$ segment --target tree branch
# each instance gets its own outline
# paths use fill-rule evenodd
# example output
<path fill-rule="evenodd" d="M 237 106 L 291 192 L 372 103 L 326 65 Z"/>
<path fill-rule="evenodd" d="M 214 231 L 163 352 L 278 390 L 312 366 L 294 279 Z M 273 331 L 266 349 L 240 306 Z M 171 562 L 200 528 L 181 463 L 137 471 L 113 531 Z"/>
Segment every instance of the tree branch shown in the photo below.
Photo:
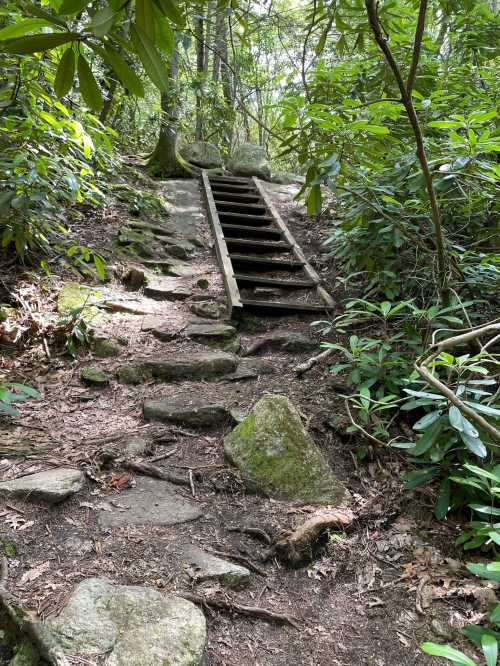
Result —
<path fill-rule="evenodd" d="M 424 33 L 428 0 L 421 0 L 420 3 L 419 13 L 415 35 L 413 49 L 412 61 L 406 85 L 408 94 L 411 95 L 415 81 L 420 57 L 423 34 Z"/>

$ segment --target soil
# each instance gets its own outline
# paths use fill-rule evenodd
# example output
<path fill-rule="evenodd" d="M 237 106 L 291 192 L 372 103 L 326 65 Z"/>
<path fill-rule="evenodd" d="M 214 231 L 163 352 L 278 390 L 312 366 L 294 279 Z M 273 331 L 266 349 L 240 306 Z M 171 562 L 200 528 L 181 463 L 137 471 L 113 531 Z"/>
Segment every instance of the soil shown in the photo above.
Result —
<path fill-rule="evenodd" d="M 91 391 L 80 383 L 81 369 L 96 364 L 114 378 L 118 366 L 137 357 L 203 352 L 206 348 L 184 338 L 162 343 L 143 329 L 145 317 L 118 312 L 103 316 L 98 329 L 125 342 L 119 358 L 98 359 L 84 346 L 74 360 L 55 344 L 49 351 L 32 329 L 1 363 L 11 376 L 41 390 L 42 399 L 20 405 L 20 419 L 0 421 L 0 481 L 62 465 L 77 466 L 86 471 L 86 490 L 62 504 L 51 508 L 13 501 L 0 504 L 1 540 L 9 545 L 9 589 L 43 618 L 59 611 L 78 582 L 90 576 L 105 576 L 119 583 L 150 585 L 170 593 L 193 591 L 219 595 L 246 605 L 259 606 L 294 617 L 299 629 L 203 608 L 209 624 L 205 666 L 395 666 L 443 663 L 424 655 L 418 647 L 423 640 L 452 643 L 473 655 L 470 645 L 460 637 L 459 629 L 485 612 L 473 591 L 461 588 L 464 574 L 457 549 L 453 546 L 454 526 L 433 521 L 427 493 L 403 493 L 404 460 L 395 453 L 372 451 L 360 462 L 355 453 L 367 442 L 346 432 L 347 420 L 342 399 L 329 380 L 328 369 L 319 364 L 299 379 L 293 369 L 312 354 L 267 353 L 264 358 L 272 362 L 276 373 L 245 381 L 157 383 L 151 381 L 132 387 L 114 381 L 103 391 Z M 266 392 L 286 394 L 300 412 L 312 436 L 351 495 L 350 506 L 360 518 L 347 532 L 332 532 L 302 567 L 291 570 L 275 559 L 265 560 L 267 547 L 252 536 L 229 528 L 259 527 L 275 540 L 305 520 L 314 507 L 293 506 L 247 493 L 238 474 L 225 462 L 221 440 L 231 426 L 194 430 L 163 425 L 164 441 L 152 447 L 153 458 L 175 449 L 175 454 L 155 465 L 179 474 L 193 473 L 194 498 L 189 487 L 176 489 L 202 507 L 203 518 L 173 527 L 130 526 L 110 529 L 99 527 L 98 514 L 121 503 L 121 495 L 134 477 L 118 465 L 107 469 L 100 464 L 101 439 L 120 431 L 148 434 L 154 426 L 142 423 L 142 403 L 147 397 L 168 396 L 188 400 L 194 396 L 246 411 Z M 210 550 L 249 558 L 260 570 L 245 591 L 227 592 L 212 583 L 196 584 L 183 574 L 180 550 L 189 542 Z M 106 286 L 115 296 L 139 298 L 142 304 L 158 307 L 160 318 L 179 331 L 192 317 L 188 307 L 202 294 L 223 300 L 223 286 L 212 249 L 208 224 L 204 219 L 200 233 L 206 247 L 198 251 L 193 263 L 210 286 L 184 303 L 157 302 L 126 291 L 115 276 Z M 314 266 L 329 268 L 323 253 L 321 226 L 307 219 L 303 207 L 294 201 L 295 187 L 265 185 L 291 231 Z M 114 200 L 104 212 L 87 211 L 71 229 L 81 243 L 113 253 L 113 243 L 125 215 L 123 204 Z M 62 270 L 50 277 L 17 275 L 9 280 L 9 292 L 22 293 L 38 319 L 53 318 L 57 292 L 68 277 Z M 263 332 L 286 329 L 303 332 L 321 342 L 311 315 L 265 318 L 247 315 L 237 322 L 244 350 Z M 149 183 L 150 190 L 160 189 L 169 200 L 171 183 Z M 116 254 L 110 261 L 117 276 L 125 260 Z M 435 636 L 438 624 L 451 636 Z M 14 453 L 22 445 L 24 456 Z"/>

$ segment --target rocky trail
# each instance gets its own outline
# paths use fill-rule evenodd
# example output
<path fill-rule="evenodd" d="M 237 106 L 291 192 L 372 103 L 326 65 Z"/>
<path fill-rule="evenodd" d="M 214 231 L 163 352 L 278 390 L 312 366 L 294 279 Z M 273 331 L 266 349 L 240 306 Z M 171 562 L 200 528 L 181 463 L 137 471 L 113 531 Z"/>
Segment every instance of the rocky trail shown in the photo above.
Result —
<path fill-rule="evenodd" d="M 75 360 L 63 355 L 27 356 L 19 368 L 44 395 L 21 408 L 21 420 L 1 423 L 0 488 L 1 541 L 5 552 L 0 593 L 5 624 L 0 664 L 107 664 L 113 666 L 379 666 L 438 663 L 420 652 L 417 645 L 432 632 L 447 640 L 454 615 L 462 612 L 453 572 L 461 565 L 433 546 L 434 527 L 401 493 L 399 457 L 359 465 L 338 394 L 320 363 L 299 376 L 295 368 L 321 351 L 311 315 L 226 319 L 224 292 L 197 180 L 164 182 L 156 188 L 168 203 L 168 218 L 151 220 L 124 214 L 125 207 L 108 218 L 100 242 L 117 256 L 104 285 L 85 284 L 65 279 L 57 283 L 52 304 L 61 317 L 82 307 L 79 325 L 94 332 Z M 269 196 L 283 211 L 311 261 L 321 268 L 298 205 L 292 203 L 293 187 L 266 184 Z"/>

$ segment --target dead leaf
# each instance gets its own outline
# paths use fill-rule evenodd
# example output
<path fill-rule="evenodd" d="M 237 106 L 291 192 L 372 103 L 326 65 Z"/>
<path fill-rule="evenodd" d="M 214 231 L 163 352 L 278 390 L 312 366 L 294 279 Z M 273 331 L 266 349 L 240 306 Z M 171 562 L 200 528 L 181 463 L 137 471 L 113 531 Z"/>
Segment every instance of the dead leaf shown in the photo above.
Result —
<path fill-rule="evenodd" d="M 19 585 L 24 585 L 28 582 L 31 582 L 35 580 L 50 568 L 50 561 L 48 560 L 25 572 L 19 581 Z"/>

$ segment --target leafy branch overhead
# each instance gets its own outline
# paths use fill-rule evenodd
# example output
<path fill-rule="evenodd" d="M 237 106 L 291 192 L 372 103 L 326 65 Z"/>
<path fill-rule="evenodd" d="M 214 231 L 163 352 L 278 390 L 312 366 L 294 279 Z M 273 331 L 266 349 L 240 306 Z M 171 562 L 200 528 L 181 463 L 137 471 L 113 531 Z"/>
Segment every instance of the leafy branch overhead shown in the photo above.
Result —
<path fill-rule="evenodd" d="M 111 67 L 125 88 L 138 97 L 144 96 L 144 86 L 129 62 L 135 58 L 139 59 L 148 77 L 160 91 L 166 92 L 168 88 L 168 76 L 167 61 L 174 43 L 174 31 L 184 26 L 184 17 L 178 6 L 171 0 L 136 0 L 133 6 L 130 2 L 114 2 L 94 12 L 90 0 L 64 0 L 61 4 L 55 1 L 51 3 L 53 11 L 47 11 L 29 3 L 26 9 L 27 17 L 0 30 L 0 52 L 21 55 L 50 52 L 59 59 L 54 86 L 56 94 L 60 97 L 67 95 L 74 84 L 76 71 L 81 94 L 89 108 L 98 113 L 102 108 L 104 101 L 91 66 L 92 52 Z"/>

